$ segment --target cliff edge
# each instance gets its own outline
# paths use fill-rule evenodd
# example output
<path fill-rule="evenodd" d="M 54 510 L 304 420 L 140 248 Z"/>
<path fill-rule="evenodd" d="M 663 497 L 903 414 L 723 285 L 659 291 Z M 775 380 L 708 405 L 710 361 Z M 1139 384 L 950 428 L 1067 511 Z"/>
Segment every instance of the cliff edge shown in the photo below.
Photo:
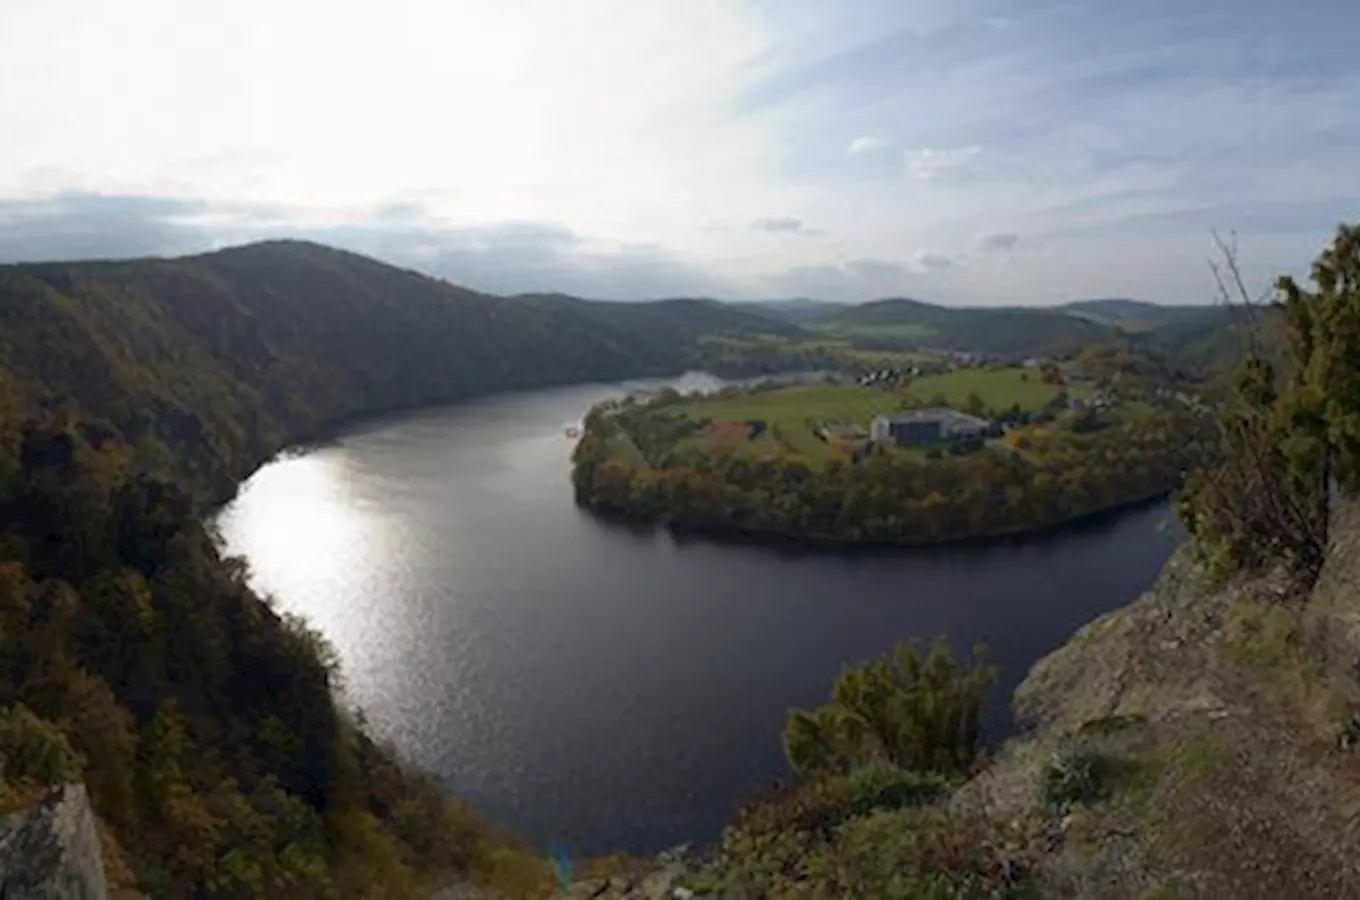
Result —
<path fill-rule="evenodd" d="M 8 900 L 104 900 L 108 895 L 96 822 L 84 786 L 67 785 L 53 789 L 37 804 L 0 819 L 0 896 Z"/>
<path fill-rule="evenodd" d="M 1015 711 L 1029 729 L 954 798 L 992 822 L 1034 816 L 1046 774 L 1077 758 L 1093 772 L 1087 795 L 1050 813 L 1038 847 L 1031 847 L 1036 886 L 1041 896 L 1100 897 L 1360 898 L 1360 643 L 1360 504 L 1351 502 L 1336 509 L 1326 564 L 1310 597 L 1290 599 L 1283 578 L 1270 577 L 1213 583 L 1183 548 L 1169 561 L 1155 585 L 1138 600 L 1083 627 L 1068 642 L 1035 665 L 1014 696 Z"/>

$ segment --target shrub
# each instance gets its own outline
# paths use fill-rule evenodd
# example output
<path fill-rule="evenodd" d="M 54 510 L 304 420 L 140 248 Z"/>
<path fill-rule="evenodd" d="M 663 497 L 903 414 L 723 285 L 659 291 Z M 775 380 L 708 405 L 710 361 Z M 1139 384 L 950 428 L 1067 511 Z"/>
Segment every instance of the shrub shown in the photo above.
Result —
<path fill-rule="evenodd" d="M 1042 773 L 1040 785 L 1041 798 L 1045 806 L 1052 810 L 1059 811 L 1074 805 L 1088 803 L 1100 798 L 1103 793 L 1103 783 L 1107 767 L 1102 757 L 1097 753 L 1088 749 L 1069 749 L 1057 753 Z"/>
<path fill-rule="evenodd" d="M 948 791 L 948 782 L 938 774 L 909 771 L 888 764 L 878 763 L 855 769 L 848 777 L 851 816 L 862 816 L 881 809 L 891 809 L 928 804 L 941 798 Z"/>
<path fill-rule="evenodd" d="M 995 672 L 983 662 L 983 648 L 976 648 L 969 663 L 955 661 L 945 640 L 937 638 L 923 657 L 911 642 L 900 644 L 885 657 L 847 670 L 834 685 L 832 702 L 811 712 L 791 711 L 785 731 L 784 746 L 790 766 L 798 775 L 839 774 L 871 761 L 882 760 L 903 769 L 958 774 L 967 772 L 975 761 L 980 734 L 979 718 L 982 700 Z"/>
<path fill-rule="evenodd" d="M 56 725 L 37 716 L 21 703 L 0 711 L 0 779 L 11 783 L 26 782 L 56 785 L 80 780 L 85 761 L 71 746 L 66 737 Z"/>
<path fill-rule="evenodd" d="M 1350 752 L 1360 745 L 1360 711 L 1353 711 L 1339 723 L 1336 729 L 1336 740 L 1337 748 L 1344 752 Z"/>
<path fill-rule="evenodd" d="M 937 806 L 878 813 L 849 822 L 838 831 L 830 845 L 811 855 L 806 864 L 806 890 L 796 896 L 899 898 L 903 900 L 1010 897 L 1023 896 L 1026 867 L 1017 855 L 1007 850 L 1004 831 L 980 816 L 954 814 Z"/>

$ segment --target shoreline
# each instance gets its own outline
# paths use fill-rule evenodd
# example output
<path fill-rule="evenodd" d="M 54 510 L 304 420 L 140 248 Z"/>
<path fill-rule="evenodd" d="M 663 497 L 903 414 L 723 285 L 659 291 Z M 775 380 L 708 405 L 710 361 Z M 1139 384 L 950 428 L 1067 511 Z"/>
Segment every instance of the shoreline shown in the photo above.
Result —
<path fill-rule="evenodd" d="M 687 367 L 679 370 L 650 371 L 612 377 L 531 384 L 484 392 L 453 392 L 443 397 L 340 415 L 299 430 L 297 434 L 289 435 L 255 458 L 240 474 L 232 473 L 229 484 L 211 484 L 205 491 L 208 506 L 217 511 L 235 499 L 241 488 L 255 473 L 272 462 L 327 446 L 349 433 L 369 424 L 378 425 L 423 412 L 467 404 L 499 397 L 589 386 L 622 387 L 630 382 L 674 380 L 692 374 L 708 376 L 727 382 L 789 376 L 801 376 L 821 370 L 782 370 L 776 373 L 744 374 L 736 370 L 728 370 L 727 374 L 708 368 Z"/>
<path fill-rule="evenodd" d="M 956 549 L 1006 546 L 1034 538 L 1060 533 L 1066 529 L 1111 520 L 1125 513 L 1154 506 L 1170 500 L 1176 488 L 1168 488 L 1132 500 L 1045 524 L 981 534 L 917 540 L 866 540 L 815 534 L 797 534 L 783 531 L 753 529 L 736 526 L 687 524 L 669 517 L 649 518 L 634 516 L 623 510 L 601 508 L 578 501 L 576 507 L 606 525 L 653 532 L 663 531 L 678 541 L 706 541 L 735 546 L 753 546 L 792 552 L 889 554 L 926 551 L 943 548 Z"/>

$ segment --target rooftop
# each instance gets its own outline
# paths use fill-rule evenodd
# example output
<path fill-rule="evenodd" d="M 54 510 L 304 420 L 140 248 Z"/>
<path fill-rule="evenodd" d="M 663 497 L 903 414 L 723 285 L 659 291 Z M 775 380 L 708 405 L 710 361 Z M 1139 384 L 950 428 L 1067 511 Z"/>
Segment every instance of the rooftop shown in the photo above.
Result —
<path fill-rule="evenodd" d="M 957 422 L 965 422 L 983 426 L 988 424 L 987 420 L 947 407 L 932 407 L 885 414 L 876 417 L 890 423 L 895 424 L 941 420 L 953 420 Z"/>

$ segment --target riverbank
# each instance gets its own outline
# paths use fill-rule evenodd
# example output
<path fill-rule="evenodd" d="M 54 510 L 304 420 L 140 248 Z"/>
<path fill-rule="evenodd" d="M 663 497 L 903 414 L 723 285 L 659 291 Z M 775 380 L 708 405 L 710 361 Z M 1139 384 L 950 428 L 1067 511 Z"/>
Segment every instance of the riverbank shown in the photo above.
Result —
<path fill-rule="evenodd" d="M 749 530 L 716 523 L 695 527 L 667 518 L 656 519 L 636 518 L 619 511 L 581 506 L 603 523 L 627 528 L 636 535 L 663 531 L 679 542 L 694 541 L 711 541 L 737 546 L 759 547 L 796 554 L 813 553 L 842 554 L 852 550 L 856 555 L 898 555 L 908 552 L 924 553 L 937 549 L 955 549 L 1005 547 L 1036 538 L 1060 536 L 1063 532 L 1114 523 L 1121 515 L 1162 505 L 1174 494 L 1175 488 L 1167 488 L 1133 499 L 1047 524 L 1019 527 L 1010 531 L 915 541 L 883 541 L 855 540 L 832 534 L 797 533 Z"/>

